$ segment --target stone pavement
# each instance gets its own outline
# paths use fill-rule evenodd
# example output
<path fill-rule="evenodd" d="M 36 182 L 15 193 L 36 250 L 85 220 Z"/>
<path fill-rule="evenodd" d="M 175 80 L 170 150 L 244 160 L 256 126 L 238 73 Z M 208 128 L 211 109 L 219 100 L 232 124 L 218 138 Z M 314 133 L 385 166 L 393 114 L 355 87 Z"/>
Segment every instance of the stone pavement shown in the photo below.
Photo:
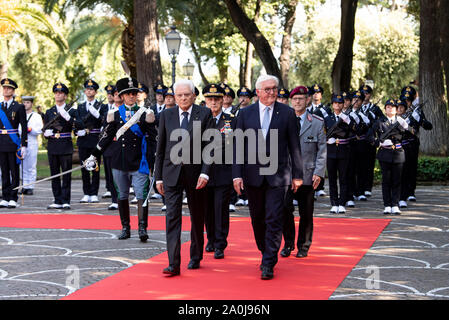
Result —
<path fill-rule="evenodd" d="M 377 186 L 368 202 L 356 202 L 356 208 L 348 209 L 346 215 L 329 215 L 330 204 L 327 196 L 319 198 L 316 202 L 315 217 L 321 217 L 365 219 L 388 218 L 392 220 L 364 257 L 340 285 L 330 298 L 331 300 L 378 299 L 449 299 L 449 186 L 420 186 L 416 194 L 418 202 L 409 204 L 409 208 L 403 210 L 401 216 L 384 217 L 380 190 Z M 21 229 L 0 227 L 0 300 L 59 299 L 78 289 L 89 285 L 165 251 L 165 231 L 150 231 L 148 243 L 141 243 L 134 231 L 131 239 L 124 241 L 115 240 L 119 231 L 101 230 Z M 77 201 L 82 197 L 81 180 L 74 180 L 72 186 L 72 209 L 68 211 L 46 209 L 53 199 L 49 182 L 37 185 L 33 196 L 24 196 L 24 204 L 16 209 L 0 209 L 0 215 L 15 213 L 20 220 L 20 213 L 56 213 L 104 215 L 118 215 L 118 211 L 107 211 L 110 199 L 101 199 L 99 204 L 81 204 Z M 157 200 L 150 203 L 150 225 L 152 215 L 164 215 L 160 210 L 161 202 Z M 247 207 L 240 207 L 232 216 L 249 216 Z M 189 241 L 189 232 L 183 232 L 183 241 Z M 104 181 L 102 181 L 99 196 L 104 193 Z M 188 208 L 184 206 L 184 214 L 188 216 Z M 136 215 L 135 207 L 130 213 Z"/>

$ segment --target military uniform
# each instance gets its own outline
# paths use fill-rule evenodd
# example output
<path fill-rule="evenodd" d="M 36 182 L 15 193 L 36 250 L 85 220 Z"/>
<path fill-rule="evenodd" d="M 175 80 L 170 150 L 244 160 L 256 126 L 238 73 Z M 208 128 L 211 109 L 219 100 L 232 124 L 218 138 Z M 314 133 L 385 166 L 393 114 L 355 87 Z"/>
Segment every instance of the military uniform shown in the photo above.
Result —
<path fill-rule="evenodd" d="M 83 162 L 91 155 L 98 142 L 103 122 L 107 112 L 107 106 L 95 99 L 92 101 L 87 101 L 78 105 L 78 107 L 75 113 L 75 133 L 77 136 L 77 143 L 80 161 Z M 81 169 L 82 177 L 82 184 L 84 196 L 80 201 L 81 203 L 92 202 L 98 202 L 98 195 L 100 180 L 100 171 L 97 170 L 90 172 L 84 168 Z M 84 89 L 92 89 L 97 91 L 99 87 L 95 81 L 91 80 L 87 80 L 84 84 Z M 102 160 L 98 159 L 99 166 Z"/>
<path fill-rule="evenodd" d="M 145 241 L 149 238 L 146 231 L 148 223 L 148 206 L 143 206 L 145 200 L 148 194 L 149 180 L 148 181 L 149 169 L 148 162 L 146 158 L 146 146 L 145 134 L 154 123 L 154 119 L 149 120 L 153 111 L 149 108 L 145 110 L 135 124 L 128 129 L 117 139 L 116 135 L 119 130 L 123 130 L 123 126 L 141 109 L 136 105 L 132 106 L 127 106 L 124 104 L 117 109 L 109 111 L 107 117 L 107 124 L 102 133 L 99 141 L 91 156 L 87 160 L 89 163 L 87 169 L 92 170 L 91 162 L 99 158 L 104 150 L 113 144 L 116 152 L 112 158 L 111 164 L 114 182 L 117 187 L 119 212 L 122 225 L 122 232 L 118 238 L 121 239 L 126 239 L 130 237 L 130 223 L 129 190 L 132 183 L 138 202 L 139 237 L 141 241 Z M 138 91 L 138 85 L 137 80 L 130 78 L 124 78 L 117 81 L 116 85 L 119 95 Z"/>
<path fill-rule="evenodd" d="M 72 107 L 65 111 L 68 106 L 65 103 L 61 106 L 54 106 L 47 110 L 44 117 L 44 137 L 48 139 L 47 148 L 48 159 L 50 168 L 50 173 L 52 176 L 68 170 L 72 169 L 73 148 L 72 137 L 72 132 L 74 124 L 76 112 Z M 53 178 L 51 182 L 54 199 L 54 203 L 48 206 L 48 209 L 70 209 L 71 193 L 71 172 L 61 177 Z M 62 83 L 58 83 L 53 86 L 53 92 L 61 91 L 67 95 L 70 90 Z M 58 120 L 54 121 L 55 117 Z"/>
<path fill-rule="evenodd" d="M 16 208 L 18 197 L 18 191 L 13 189 L 19 186 L 20 176 L 19 169 L 22 155 L 26 153 L 26 149 L 28 142 L 28 135 L 26 121 L 26 114 L 24 105 L 14 101 L 14 97 L 9 100 L 1 102 L 0 121 L 0 163 L 2 182 L 2 193 L 3 199 L 0 203 L 0 207 Z M 17 84 L 11 79 L 6 78 L 1 81 L 1 86 L 16 89 L 18 88 Z M 20 137 L 18 130 L 20 124 L 21 130 Z"/>
<path fill-rule="evenodd" d="M 156 103 L 155 105 L 151 106 L 151 108 L 153 111 L 156 117 L 165 109 L 165 104 L 160 104 Z M 154 85 L 153 91 L 154 89 L 155 94 L 159 94 L 164 95 L 168 88 L 164 85 L 163 84 L 159 84 L 155 86 Z"/>

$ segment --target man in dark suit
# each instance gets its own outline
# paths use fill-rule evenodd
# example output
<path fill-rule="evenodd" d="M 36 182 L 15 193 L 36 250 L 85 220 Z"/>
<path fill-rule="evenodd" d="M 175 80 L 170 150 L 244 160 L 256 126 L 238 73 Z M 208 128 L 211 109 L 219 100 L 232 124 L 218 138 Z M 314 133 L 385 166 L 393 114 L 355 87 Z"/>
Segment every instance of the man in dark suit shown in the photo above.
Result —
<path fill-rule="evenodd" d="M 19 175 L 20 159 L 25 157 L 27 144 L 27 122 L 25 106 L 14 101 L 14 91 L 18 88 L 17 83 L 10 79 L 6 78 L 1 80 L 1 85 L 3 88 L 3 96 L 4 100 L 1 104 L 0 119 L 1 126 L 0 133 L 0 165 L 2 176 L 2 187 L 3 199 L 0 203 L 0 207 L 17 208 L 18 191 L 13 189 L 19 186 L 20 173 Z M 18 126 L 21 125 L 21 137 L 19 137 Z"/>
<path fill-rule="evenodd" d="M 72 139 L 72 132 L 75 116 L 75 110 L 65 104 L 69 91 L 66 85 L 62 83 L 56 83 L 53 87 L 53 91 L 55 99 L 55 106 L 47 110 L 44 119 L 44 137 L 48 139 L 47 147 L 50 172 L 52 176 L 68 170 L 72 169 L 73 146 Z M 71 174 L 69 173 L 62 176 L 62 185 L 60 176 L 52 179 L 52 189 L 55 202 L 47 207 L 49 209 L 70 209 L 71 191 Z"/>
<path fill-rule="evenodd" d="M 90 79 L 84 82 L 84 91 L 87 100 L 83 103 L 79 104 L 75 116 L 75 132 L 77 136 L 77 144 L 81 163 L 86 160 L 92 153 L 98 142 L 104 119 L 107 113 L 107 105 L 103 104 L 95 98 L 99 85 L 93 80 Z M 82 177 L 82 184 L 84 196 L 80 201 L 80 203 L 99 203 L 98 194 L 100 182 L 100 170 L 95 170 L 90 172 L 83 168 L 81 169 Z M 100 165 L 102 159 L 98 159 L 98 164 Z"/>
<path fill-rule="evenodd" d="M 205 143 L 201 143 L 201 136 L 197 136 L 213 126 L 213 119 L 210 109 L 193 104 L 196 97 L 194 84 L 189 80 L 180 80 L 173 85 L 177 106 L 166 110 L 160 114 L 158 133 L 158 139 L 155 168 L 155 176 L 156 186 L 160 194 L 165 196 L 166 212 L 166 231 L 169 266 L 163 270 L 163 273 L 172 276 L 180 274 L 180 266 L 181 260 L 180 253 L 183 191 L 186 191 L 191 220 L 191 240 L 189 269 L 196 269 L 200 267 L 200 262 L 203 257 L 204 235 L 204 222 L 207 194 L 205 187 L 208 182 L 210 165 L 205 164 L 201 158 Z M 173 133 L 177 134 L 181 141 L 173 141 Z"/>
<path fill-rule="evenodd" d="M 232 163 L 226 163 L 226 154 L 222 151 L 220 162 L 211 164 L 209 175 L 209 181 L 206 188 L 208 195 L 207 211 L 205 221 L 208 243 L 206 247 L 213 248 L 215 260 L 224 258 L 224 251 L 227 246 L 227 238 L 229 231 L 229 204 L 233 190 L 232 173 Z M 206 106 L 211 110 L 214 122 L 214 127 L 220 134 L 222 149 L 226 150 L 226 144 L 231 144 L 231 135 L 235 117 L 225 113 L 222 108 L 225 92 L 223 88 L 216 84 L 210 84 L 204 88 L 202 93 L 205 98 Z"/>
<path fill-rule="evenodd" d="M 277 262 L 282 236 L 284 202 L 287 189 L 291 185 L 294 192 L 302 185 L 303 171 L 303 166 L 300 154 L 299 131 L 294 110 L 286 105 L 276 102 L 279 82 L 276 77 L 269 75 L 259 76 L 256 84 L 256 88 L 259 101 L 241 110 L 236 122 L 235 135 L 236 139 L 234 156 L 235 160 L 232 168 L 234 188 L 239 195 L 244 188 L 247 194 L 251 219 L 257 247 L 262 252 L 261 278 L 265 280 L 273 278 L 273 269 Z M 249 134 L 254 133 L 259 143 L 251 143 L 249 135 L 244 140 L 243 146 L 238 145 L 238 135 L 243 132 Z M 254 159 L 253 155 L 257 155 L 257 159 Z M 268 156 L 269 160 L 263 159 Z"/>

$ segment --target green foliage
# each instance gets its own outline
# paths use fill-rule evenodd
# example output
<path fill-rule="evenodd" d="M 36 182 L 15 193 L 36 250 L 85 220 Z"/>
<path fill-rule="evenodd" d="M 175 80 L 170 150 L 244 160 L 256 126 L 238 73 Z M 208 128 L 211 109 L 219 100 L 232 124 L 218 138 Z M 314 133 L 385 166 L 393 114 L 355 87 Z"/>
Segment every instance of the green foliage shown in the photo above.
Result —
<path fill-rule="evenodd" d="M 425 182 L 449 182 L 449 157 L 431 157 L 423 156 L 419 158 L 418 167 L 417 180 Z"/>

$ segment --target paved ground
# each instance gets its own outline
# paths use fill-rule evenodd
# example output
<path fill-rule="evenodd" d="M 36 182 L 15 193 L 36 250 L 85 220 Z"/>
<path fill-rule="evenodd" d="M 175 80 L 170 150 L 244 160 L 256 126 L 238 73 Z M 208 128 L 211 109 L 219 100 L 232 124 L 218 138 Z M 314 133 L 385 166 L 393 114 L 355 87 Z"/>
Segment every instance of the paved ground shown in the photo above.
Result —
<path fill-rule="evenodd" d="M 103 230 L 76 230 L 22 229 L 0 228 L 0 300 L 17 299 L 59 299 L 69 294 L 78 288 L 82 288 L 160 253 L 165 250 L 165 233 L 161 231 L 151 231 L 148 243 L 141 243 L 135 234 L 127 241 L 116 240 L 117 231 Z M 424 186 L 417 189 L 418 202 L 409 204 L 409 208 L 404 210 L 401 216 L 390 217 L 392 221 L 365 256 L 340 285 L 330 299 L 449 299 L 449 186 Z M 36 187 L 34 196 L 25 196 L 23 205 L 16 209 L 0 209 L 0 214 L 15 213 L 20 220 L 20 213 L 56 213 L 63 211 L 55 210 L 50 211 L 45 208 L 53 201 L 49 183 L 43 183 Z M 118 211 L 108 211 L 109 199 L 103 199 L 97 204 L 78 204 L 81 194 L 80 181 L 74 180 L 72 187 L 72 210 L 63 212 L 70 214 L 86 214 L 117 215 Z M 383 218 L 380 189 L 376 188 L 372 197 L 366 202 L 356 202 L 356 208 L 347 210 L 346 218 Z M 315 217 L 342 217 L 328 214 L 330 207 L 328 197 L 320 197 L 316 203 Z M 156 201 L 150 204 L 150 215 L 162 215 L 160 202 Z M 237 209 L 235 216 L 248 216 L 247 207 Z M 183 235 L 183 240 L 187 241 L 189 236 L 186 231 Z M 101 183 L 100 196 L 105 191 Z M 184 214 L 188 214 L 186 206 Z"/>

